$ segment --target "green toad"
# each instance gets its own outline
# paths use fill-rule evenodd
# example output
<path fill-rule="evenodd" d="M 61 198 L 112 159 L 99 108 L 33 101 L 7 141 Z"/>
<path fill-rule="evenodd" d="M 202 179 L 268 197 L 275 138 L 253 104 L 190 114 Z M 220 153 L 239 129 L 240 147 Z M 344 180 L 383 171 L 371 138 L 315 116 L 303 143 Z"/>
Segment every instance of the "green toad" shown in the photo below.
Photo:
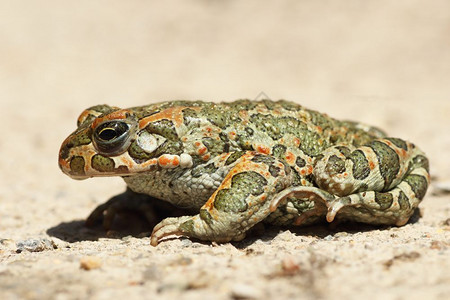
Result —
<path fill-rule="evenodd" d="M 239 100 L 227 103 L 172 101 L 125 109 L 100 104 L 85 110 L 78 119 L 78 129 L 63 142 L 59 156 L 59 164 L 63 172 L 76 179 L 100 176 L 122 176 L 128 187 L 127 191 L 97 208 L 88 218 L 88 223 L 103 218 L 105 227 L 109 227 L 117 211 L 126 208 L 140 209 L 151 222 L 160 221 L 155 219 L 163 201 L 173 204 L 167 209 L 177 211 L 178 217 L 165 218 L 154 227 L 150 244 L 155 245 L 167 235 L 185 236 L 202 240 L 221 242 L 243 239 L 250 228 L 260 222 L 285 226 L 309 224 L 325 220 L 329 222 L 338 219 L 375 224 L 404 225 L 425 195 L 429 182 L 428 161 L 423 152 L 413 144 L 398 138 L 387 137 L 380 130 L 354 122 L 339 121 L 291 102 L 266 100 L 260 101 Z"/>

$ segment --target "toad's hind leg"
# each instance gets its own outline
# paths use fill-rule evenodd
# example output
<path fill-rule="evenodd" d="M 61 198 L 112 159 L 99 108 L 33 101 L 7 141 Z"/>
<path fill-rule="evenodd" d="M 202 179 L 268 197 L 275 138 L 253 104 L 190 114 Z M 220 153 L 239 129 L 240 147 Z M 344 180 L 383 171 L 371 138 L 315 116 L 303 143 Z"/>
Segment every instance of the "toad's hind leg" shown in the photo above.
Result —
<path fill-rule="evenodd" d="M 324 152 L 322 157 L 316 162 L 314 173 L 318 187 L 340 197 L 327 203 L 328 209 L 327 219 L 330 223 L 335 217 L 367 223 L 378 224 L 389 224 L 402 225 L 406 223 L 424 196 L 429 184 L 429 173 L 428 160 L 421 151 L 412 144 L 396 138 L 385 138 L 375 140 L 368 144 L 355 149 L 350 149 L 344 146 L 335 146 Z"/>
<path fill-rule="evenodd" d="M 154 228 L 151 239 L 151 244 L 155 246 L 162 238 L 170 235 L 185 236 L 209 241 L 224 242 L 243 239 L 247 230 L 268 216 L 271 212 L 270 207 L 271 199 L 291 184 L 292 180 L 291 170 L 282 162 L 271 156 L 248 152 L 241 153 L 239 158 L 232 163 L 231 168 L 219 187 L 200 210 L 199 214 L 192 216 L 186 216 L 178 218 L 166 218 Z M 235 159 L 236 155 L 228 157 Z M 227 164 L 228 158 L 223 164 Z"/>

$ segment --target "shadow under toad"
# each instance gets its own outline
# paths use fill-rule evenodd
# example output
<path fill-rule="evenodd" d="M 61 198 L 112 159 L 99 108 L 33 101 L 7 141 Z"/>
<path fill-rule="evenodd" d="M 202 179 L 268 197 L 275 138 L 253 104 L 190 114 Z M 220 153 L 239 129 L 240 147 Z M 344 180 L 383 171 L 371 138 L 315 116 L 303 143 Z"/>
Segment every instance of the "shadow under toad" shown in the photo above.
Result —
<path fill-rule="evenodd" d="M 266 225 L 264 229 L 258 229 L 258 225 L 257 225 L 249 231 L 246 238 L 241 241 L 232 243 L 239 249 L 244 249 L 250 246 L 256 242 L 261 241 L 265 243 L 269 243 L 281 233 L 288 230 L 297 236 L 307 236 L 319 239 L 324 239 L 327 237 L 333 236 L 338 233 L 343 233 L 352 234 L 382 230 L 386 230 L 396 226 L 382 225 L 375 225 L 346 221 L 335 221 L 332 223 L 320 223 L 307 226 L 298 226 L 282 227 Z M 417 208 L 406 224 L 415 224 L 421 217 L 421 213 L 419 208 Z"/>
<path fill-rule="evenodd" d="M 92 226 L 86 226 L 85 220 L 75 220 L 67 222 L 63 222 L 51 228 L 47 229 L 46 233 L 49 235 L 70 243 L 82 241 L 96 241 L 102 238 L 122 238 L 126 236 L 141 237 L 150 236 L 153 226 L 146 221 L 144 217 L 139 213 L 127 212 L 116 216 L 110 230 L 105 230 L 100 221 Z"/>
<path fill-rule="evenodd" d="M 150 224 L 140 213 L 129 212 L 121 214 L 115 218 L 110 230 L 105 230 L 100 222 L 92 226 L 87 227 L 84 220 L 76 220 L 67 222 L 63 222 L 47 230 L 47 234 L 70 243 L 82 241 L 96 241 L 102 238 L 115 238 L 119 239 L 127 236 L 131 236 L 140 238 L 150 236 L 153 228 L 155 224 Z M 283 231 L 288 230 L 298 236 L 310 236 L 322 239 L 328 236 L 344 232 L 350 234 L 380 230 L 389 228 L 391 226 L 378 226 L 366 224 L 350 222 L 334 222 L 332 223 L 322 223 L 303 227 L 299 226 L 281 227 L 268 225 L 258 224 L 248 231 L 245 239 L 241 241 L 232 243 L 237 247 L 241 249 L 250 246 L 258 240 L 269 243 L 278 235 Z M 407 224 L 415 224 L 420 218 L 420 210 L 416 209 L 415 213 L 411 217 Z M 193 239 L 197 242 L 205 244 L 210 244 L 210 242 L 204 242 Z"/>

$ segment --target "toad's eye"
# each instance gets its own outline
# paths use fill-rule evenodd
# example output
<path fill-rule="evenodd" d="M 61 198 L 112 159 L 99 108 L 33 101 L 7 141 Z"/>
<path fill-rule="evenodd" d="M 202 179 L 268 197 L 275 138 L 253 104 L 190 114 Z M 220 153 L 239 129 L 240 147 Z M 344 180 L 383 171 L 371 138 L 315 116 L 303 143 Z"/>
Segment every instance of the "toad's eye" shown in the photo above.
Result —
<path fill-rule="evenodd" d="M 101 124 L 95 129 L 94 134 L 94 144 L 99 153 L 106 155 L 116 155 L 122 153 L 127 150 L 130 143 L 130 125 L 124 122 L 120 121 L 110 121 Z"/>

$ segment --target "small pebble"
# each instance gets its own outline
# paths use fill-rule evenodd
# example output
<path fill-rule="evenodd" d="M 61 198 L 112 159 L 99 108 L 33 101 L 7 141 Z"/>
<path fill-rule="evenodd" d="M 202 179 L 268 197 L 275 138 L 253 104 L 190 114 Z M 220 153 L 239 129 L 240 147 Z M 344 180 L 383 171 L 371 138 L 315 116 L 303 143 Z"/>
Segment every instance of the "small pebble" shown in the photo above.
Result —
<path fill-rule="evenodd" d="M 327 241 L 331 241 L 335 238 L 331 235 L 327 235 L 327 236 L 323 238 L 323 239 Z"/>
<path fill-rule="evenodd" d="M 24 251 L 35 252 L 40 252 L 46 250 L 52 250 L 57 248 L 56 244 L 52 241 L 46 238 L 40 238 L 36 239 L 33 238 L 29 239 L 20 241 L 16 244 L 17 248 L 15 252 L 20 253 Z"/>
<path fill-rule="evenodd" d="M 97 269 L 101 267 L 101 261 L 98 257 L 92 256 L 85 256 L 80 259 L 80 268 L 86 270 L 88 270 Z"/>
<path fill-rule="evenodd" d="M 11 239 L 0 239 L 0 244 L 2 247 L 0 248 L 5 248 L 9 250 L 15 250 L 16 248 L 16 243 Z"/>
<path fill-rule="evenodd" d="M 232 297 L 236 299 L 261 299 L 262 296 L 259 290 L 252 286 L 248 284 L 241 283 L 237 283 L 232 286 L 231 291 L 232 293 Z"/>
<path fill-rule="evenodd" d="M 293 275 L 299 272 L 300 270 L 300 266 L 297 261 L 294 257 L 290 255 L 287 255 L 282 259 L 281 264 L 281 265 L 284 275 Z"/>

